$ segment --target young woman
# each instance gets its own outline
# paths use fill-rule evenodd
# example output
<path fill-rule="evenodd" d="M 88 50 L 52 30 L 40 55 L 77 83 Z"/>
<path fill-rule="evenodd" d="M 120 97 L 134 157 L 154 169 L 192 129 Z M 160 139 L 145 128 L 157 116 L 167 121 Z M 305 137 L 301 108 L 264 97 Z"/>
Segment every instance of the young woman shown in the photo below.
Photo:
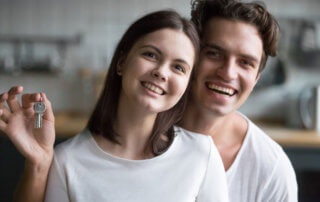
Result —
<path fill-rule="evenodd" d="M 115 201 L 120 202 L 151 201 L 182 202 L 201 201 L 205 202 L 216 201 L 227 201 L 227 190 L 224 169 L 217 150 L 214 146 L 210 137 L 202 135 L 188 134 L 179 128 L 173 126 L 181 117 L 186 102 L 189 79 L 199 51 L 199 40 L 194 26 L 188 21 L 180 17 L 175 11 L 159 11 L 145 16 L 133 23 L 119 42 L 109 68 L 104 90 L 89 121 L 87 129 L 73 138 L 57 146 L 48 179 L 45 201 Z M 15 95 L 22 92 L 21 88 L 11 89 L 16 93 L 3 94 L 1 100 L 1 109 L 2 119 L 0 123 L 0 129 L 6 133 L 31 163 L 31 170 L 26 163 L 26 177 L 34 175 L 38 177 L 42 183 L 33 183 L 34 187 L 45 187 L 44 180 L 47 176 L 47 162 L 51 162 L 52 156 L 53 117 L 50 105 L 43 94 L 45 102 L 49 106 L 45 115 L 42 129 L 31 129 L 29 122 L 18 119 L 19 124 L 28 129 L 24 130 L 11 129 L 11 120 L 17 117 L 16 113 L 27 109 L 31 112 L 19 113 L 30 121 L 33 114 L 30 109 L 34 100 L 38 100 L 40 96 L 36 94 L 22 96 L 22 109 L 16 101 Z M 40 151 L 49 157 L 37 171 L 35 164 L 40 164 L 38 156 L 26 148 L 27 144 L 18 140 L 17 133 L 26 133 L 40 145 Z M 11 112 L 5 109 L 3 102 L 7 99 Z M 31 188 L 20 188 L 22 195 L 26 194 Z M 31 189 L 34 198 L 41 199 L 41 196 Z M 42 137 L 38 137 L 38 132 L 43 133 Z M 32 181 L 27 179 L 24 183 Z M 32 174 L 38 172 L 43 174 Z"/>

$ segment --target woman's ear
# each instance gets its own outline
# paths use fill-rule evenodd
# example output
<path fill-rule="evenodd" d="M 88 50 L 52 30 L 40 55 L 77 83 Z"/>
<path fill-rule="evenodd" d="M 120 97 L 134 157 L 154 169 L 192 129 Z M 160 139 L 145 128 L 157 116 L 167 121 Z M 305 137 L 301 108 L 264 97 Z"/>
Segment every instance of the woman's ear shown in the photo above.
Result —
<path fill-rule="evenodd" d="M 117 64 L 117 74 L 120 76 L 122 76 L 122 69 L 124 62 L 124 57 L 120 57 Z"/>
<path fill-rule="evenodd" d="M 117 65 L 117 75 L 122 76 L 121 66 Z"/>

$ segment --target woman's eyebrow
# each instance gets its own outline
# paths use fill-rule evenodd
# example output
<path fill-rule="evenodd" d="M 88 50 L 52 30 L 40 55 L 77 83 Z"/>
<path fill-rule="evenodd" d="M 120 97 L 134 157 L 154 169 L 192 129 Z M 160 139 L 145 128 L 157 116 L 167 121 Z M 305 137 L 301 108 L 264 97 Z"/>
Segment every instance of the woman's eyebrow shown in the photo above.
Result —
<path fill-rule="evenodd" d="M 188 68 L 188 69 L 192 68 L 190 66 L 185 60 L 181 59 L 175 59 L 174 61 L 176 62 L 185 64 Z"/>
<path fill-rule="evenodd" d="M 145 48 L 151 48 L 155 50 L 158 54 L 162 55 L 162 54 L 161 50 L 156 47 L 157 46 L 149 45 L 144 45 L 140 47 L 140 49 Z"/>

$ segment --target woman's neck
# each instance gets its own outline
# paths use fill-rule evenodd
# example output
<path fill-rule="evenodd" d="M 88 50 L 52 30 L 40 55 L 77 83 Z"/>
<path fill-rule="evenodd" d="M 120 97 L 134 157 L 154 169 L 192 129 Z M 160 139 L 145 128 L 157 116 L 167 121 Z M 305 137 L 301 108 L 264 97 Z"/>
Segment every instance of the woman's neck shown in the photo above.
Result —
<path fill-rule="evenodd" d="M 112 154 L 123 158 L 135 160 L 140 159 L 144 159 L 154 157 L 149 144 L 149 139 L 152 132 L 156 117 L 157 117 L 157 113 L 151 113 L 136 104 L 129 105 L 128 102 L 123 102 L 124 99 L 120 99 L 117 112 L 117 118 L 114 125 L 115 130 L 119 135 L 117 138 L 120 144 L 116 144 L 109 141 L 105 138 L 97 138 L 96 140 L 99 146 L 105 151 Z"/>

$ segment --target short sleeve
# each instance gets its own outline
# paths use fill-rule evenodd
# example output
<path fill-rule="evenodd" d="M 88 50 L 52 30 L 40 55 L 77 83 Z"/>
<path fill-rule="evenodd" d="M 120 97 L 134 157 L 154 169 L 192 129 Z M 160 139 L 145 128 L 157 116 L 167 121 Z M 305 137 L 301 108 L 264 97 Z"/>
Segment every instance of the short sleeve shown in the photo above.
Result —
<path fill-rule="evenodd" d="M 48 179 L 46 191 L 45 202 L 55 202 L 57 201 L 62 202 L 66 202 L 70 201 L 68 196 L 67 189 L 66 180 L 63 173 L 64 173 L 58 161 L 56 153 L 55 155 L 51 166 Z"/>
<path fill-rule="evenodd" d="M 273 172 L 270 174 L 269 183 L 267 183 L 263 191 L 262 198 L 262 199 L 258 201 L 268 202 L 275 202 L 273 201 L 282 202 L 297 202 L 298 200 L 298 194 L 296 176 L 293 168 L 287 156 L 283 155 L 282 157 L 278 159 L 277 163 L 274 168 Z"/>
<path fill-rule="evenodd" d="M 227 186 L 226 175 L 222 160 L 216 147 L 213 143 L 211 137 L 207 137 L 210 139 L 210 145 L 211 145 L 209 158 L 208 159 L 208 163 L 206 173 L 204 178 L 196 201 L 199 202 L 227 202 L 229 201 L 228 196 L 228 191 Z"/>

